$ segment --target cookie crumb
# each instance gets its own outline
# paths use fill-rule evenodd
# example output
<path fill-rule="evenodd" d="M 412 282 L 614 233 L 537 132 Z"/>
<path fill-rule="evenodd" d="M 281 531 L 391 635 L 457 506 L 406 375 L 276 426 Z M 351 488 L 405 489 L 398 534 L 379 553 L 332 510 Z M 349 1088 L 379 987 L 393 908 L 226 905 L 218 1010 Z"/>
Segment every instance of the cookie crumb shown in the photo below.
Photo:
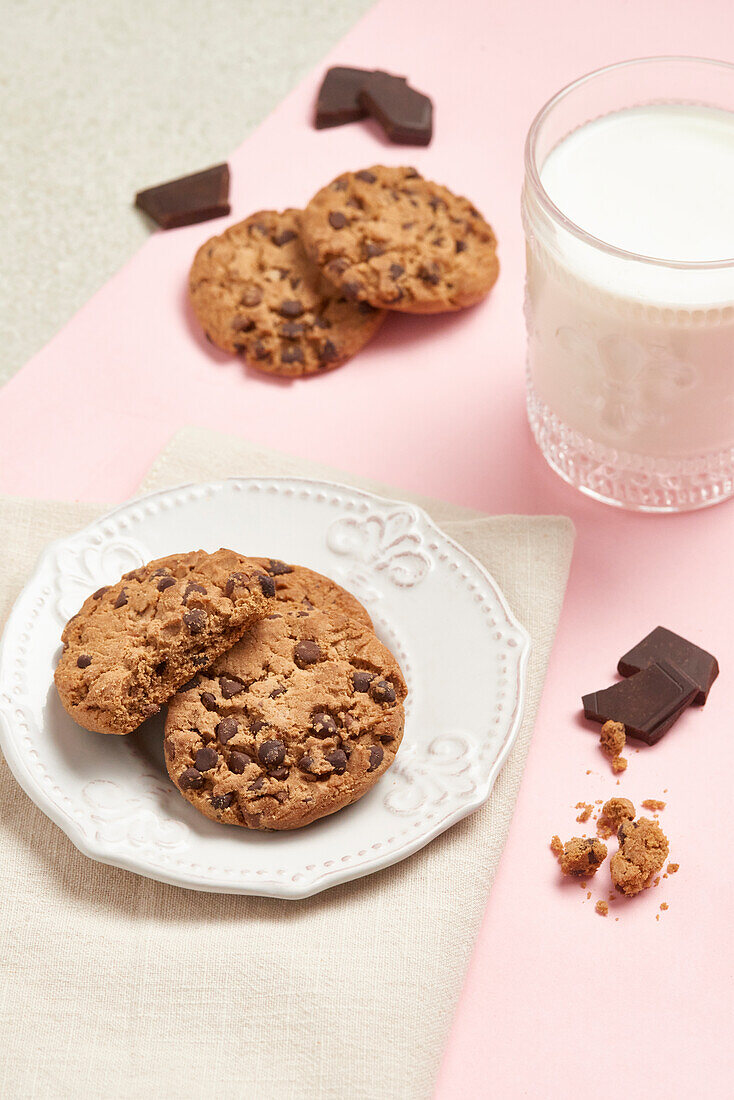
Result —
<path fill-rule="evenodd" d="M 643 808 L 656 812 L 664 810 L 666 806 L 666 802 L 664 801 L 653 799 L 647 799 L 642 802 Z"/>
<path fill-rule="evenodd" d="M 664 902 L 660 904 L 660 909 L 664 911 L 668 909 L 669 908 L 668 903 Z"/>
<path fill-rule="evenodd" d="M 576 822 L 582 823 L 586 822 L 591 815 L 593 809 L 593 805 L 585 802 L 578 802 L 575 807 L 577 809 L 582 810 L 576 818 Z"/>
<path fill-rule="evenodd" d="M 679 863 L 669 863 L 667 866 L 667 872 L 670 874 L 675 874 L 679 869 Z"/>
<path fill-rule="evenodd" d="M 625 820 L 634 820 L 635 814 L 635 808 L 632 802 L 626 798 L 612 797 L 603 806 L 597 825 L 597 834 L 605 840 L 614 834 Z"/>
<path fill-rule="evenodd" d="M 609 906 L 607 902 L 603 900 L 600 900 L 596 902 L 595 911 L 600 915 L 606 917 L 609 912 Z"/>
<path fill-rule="evenodd" d="M 562 873 L 566 875 L 579 876 L 594 875 L 607 856 L 607 846 L 597 839 L 574 837 L 562 845 L 558 837 L 554 837 L 551 843 L 551 849 L 559 860 Z"/>
<path fill-rule="evenodd" d="M 611 763 L 612 769 L 615 774 L 625 771 L 628 765 L 627 759 L 621 756 L 617 756 L 612 759 Z"/>
<path fill-rule="evenodd" d="M 620 847 L 610 860 L 610 870 L 612 882 L 617 890 L 628 896 L 635 895 L 648 886 L 654 875 L 661 870 L 669 851 L 668 840 L 657 822 L 642 817 L 634 822 L 626 820 L 621 825 L 618 832 Z"/>

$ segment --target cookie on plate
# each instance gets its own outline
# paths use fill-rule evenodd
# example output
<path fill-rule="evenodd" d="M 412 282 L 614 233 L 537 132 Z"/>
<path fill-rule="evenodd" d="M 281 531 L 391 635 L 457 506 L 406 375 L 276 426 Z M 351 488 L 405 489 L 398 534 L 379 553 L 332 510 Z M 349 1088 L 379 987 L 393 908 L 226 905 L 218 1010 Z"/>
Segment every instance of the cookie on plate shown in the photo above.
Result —
<path fill-rule="evenodd" d="M 367 611 L 355 597 L 330 578 L 303 566 L 289 564 L 277 559 L 260 558 L 251 559 L 263 571 L 273 578 L 276 600 L 293 605 L 298 610 L 310 610 L 315 609 L 329 612 L 333 611 L 355 620 L 373 630 L 373 623 Z"/>
<path fill-rule="evenodd" d="M 250 365 L 267 372 L 288 377 L 319 373 L 342 365 L 373 337 L 385 315 L 365 303 L 352 302 L 308 260 L 299 236 L 299 211 L 290 209 L 283 212 L 262 211 L 227 229 L 223 234 L 207 241 L 197 252 L 188 278 L 191 305 L 209 340 L 225 351 L 244 354 Z"/>
<path fill-rule="evenodd" d="M 353 173 L 344 173 L 315 195 L 302 215 L 301 232 L 308 254 L 349 298 L 381 308 L 413 313 L 433 313 L 469 307 L 483 298 L 495 283 L 499 269 L 494 231 L 466 198 L 456 196 L 444 186 L 425 180 L 414 168 L 376 166 Z"/>
<path fill-rule="evenodd" d="M 361 798 L 392 764 L 403 735 L 406 686 L 396 659 L 368 628 L 353 619 L 321 611 L 291 612 L 285 606 L 249 630 L 237 644 L 170 701 L 166 725 L 165 754 L 169 774 L 185 798 L 212 820 L 257 829 L 291 829 L 304 826 Z"/>
<path fill-rule="evenodd" d="M 161 705 L 199 669 L 206 667 L 269 611 L 274 590 L 273 580 L 247 559 L 225 548 L 210 554 L 200 551 L 158 559 L 125 574 L 117 584 L 101 588 L 86 600 L 78 613 L 67 623 L 62 635 L 64 649 L 55 672 L 55 680 L 62 705 L 81 726 L 96 732 L 126 735 L 159 710 Z"/>

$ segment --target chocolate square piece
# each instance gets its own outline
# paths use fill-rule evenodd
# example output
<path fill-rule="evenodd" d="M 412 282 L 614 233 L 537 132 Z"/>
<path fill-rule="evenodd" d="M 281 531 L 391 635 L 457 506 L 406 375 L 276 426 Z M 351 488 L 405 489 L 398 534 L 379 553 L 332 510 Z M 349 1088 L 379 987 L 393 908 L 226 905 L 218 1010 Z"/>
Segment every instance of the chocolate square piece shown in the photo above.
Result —
<path fill-rule="evenodd" d="M 197 223 L 228 214 L 231 209 L 228 201 L 229 185 L 229 165 L 224 163 L 203 171 L 146 189 L 136 194 L 135 205 L 146 213 L 163 229 L 168 229 Z"/>
<path fill-rule="evenodd" d="M 348 67 L 332 67 L 327 71 L 318 93 L 315 116 L 315 126 L 319 129 L 342 125 L 365 118 L 368 112 L 359 102 L 359 94 L 367 78 L 374 73 L 370 70 Z"/>
<path fill-rule="evenodd" d="M 583 696 L 582 701 L 586 718 L 603 723 L 610 720 L 622 723 L 628 735 L 653 745 L 663 736 L 696 696 L 699 687 L 680 669 L 663 659 L 652 663 L 629 678 L 600 691 Z"/>
<path fill-rule="evenodd" d="M 618 672 L 628 678 L 655 661 L 664 660 L 669 661 L 684 672 L 688 678 L 698 686 L 698 692 L 693 702 L 698 705 L 704 705 L 711 686 L 719 673 L 719 666 L 715 657 L 682 637 L 663 627 L 658 626 L 640 642 L 621 658 L 618 664 Z"/>
<path fill-rule="evenodd" d="M 381 72 L 375 72 L 367 79 L 358 96 L 360 104 L 378 121 L 391 141 L 398 144 L 425 146 L 431 142 L 433 128 L 433 102 L 425 95 L 409 86 L 404 79 Z"/>

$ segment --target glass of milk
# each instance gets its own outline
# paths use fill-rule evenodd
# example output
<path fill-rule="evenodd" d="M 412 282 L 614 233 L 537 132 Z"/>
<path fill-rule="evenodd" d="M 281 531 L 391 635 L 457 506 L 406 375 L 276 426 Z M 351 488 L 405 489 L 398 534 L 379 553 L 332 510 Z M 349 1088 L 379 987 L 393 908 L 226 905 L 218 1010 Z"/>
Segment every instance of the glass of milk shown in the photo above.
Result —
<path fill-rule="evenodd" d="M 522 211 L 527 244 L 526 314 L 528 335 L 527 390 L 529 420 L 537 443 L 550 466 L 568 482 L 596 499 L 642 511 L 677 512 L 717 503 L 734 494 L 734 64 L 691 58 L 650 58 L 610 66 L 575 81 L 547 103 L 536 118 L 527 137 Z"/>

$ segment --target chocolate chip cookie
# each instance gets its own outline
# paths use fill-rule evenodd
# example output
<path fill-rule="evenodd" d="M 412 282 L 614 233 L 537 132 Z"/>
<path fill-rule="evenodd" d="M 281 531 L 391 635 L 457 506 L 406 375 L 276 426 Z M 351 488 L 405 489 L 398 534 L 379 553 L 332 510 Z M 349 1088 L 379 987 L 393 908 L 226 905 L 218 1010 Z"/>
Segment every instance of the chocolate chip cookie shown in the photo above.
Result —
<path fill-rule="evenodd" d="M 308 260 L 299 235 L 299 211 L 290 209 L 283 212 L 262 211 L 227 229 L 223 234 L 207 241 L 197 252 L 189 275 L 189 290 L 192 307 L 208 338 L 225 351 L 244 354 L 248 362 L 259 370 L 288 377 L 319 373 L 342 365 L 372 338 L 385 314 L 364 302 L 351 301 Z"/>
<path fill-rule="evenodd" d="M 169 702 L 164 751 L 170 776 L 183 795 L 201 812 L 216 821 L 257 829 L 296 829 L 344 807 L 361 797 L 391 765 L 403 736 L 405 683 L 396 660 L 368 628 L 351 618 L 321 611 L 293 612 L 285 606 L 252 628 L 225 654 Z"/>
<path fill-rule="evenodd" d="M 377 166 L 356 172 L 342 174 L 315 195 L 301 217 L 301 233 L 309 255 L 350 300 L 368 303 L 376 307 L 414 313 L 431 313 L 455 310 L 475 304 L 489 292 L 499 274 L 495 236 L 490 226 L 467 199 L 456 196 L 446 188 L 425 179 L 414 168 Z"/>
<path fill-rule="evenodd" d="M 257 566 L 230 550 L 221 549 L 211 554 L 200 551 L 157 559 L 124 575 L 115 585 L 102 587 L 86 600 L 78 613 L 67 623 L 62 635 L 64 649 L 55 672 L 56 687 L 65 710 L 82 726 L 94 732 L 128 734 L 159 709 L 178 688 L 237 641 L 246 630 L 269 612 L 273 583 Z"/>
<path fill-rule="evenodd" d="M 333 611 L 364 624 L 368 629 L 373 629 L 372 621 L 367 611 L 357 599 L 330 578 L 302 566 L 289 564 L 276 559 L 262 558 L 251 559 L 265 573 L 273 579 L 274 594 L 277 600 L 294 606 L 295 610 L 302 611 L 315 609 L 329 612 Z"/>

